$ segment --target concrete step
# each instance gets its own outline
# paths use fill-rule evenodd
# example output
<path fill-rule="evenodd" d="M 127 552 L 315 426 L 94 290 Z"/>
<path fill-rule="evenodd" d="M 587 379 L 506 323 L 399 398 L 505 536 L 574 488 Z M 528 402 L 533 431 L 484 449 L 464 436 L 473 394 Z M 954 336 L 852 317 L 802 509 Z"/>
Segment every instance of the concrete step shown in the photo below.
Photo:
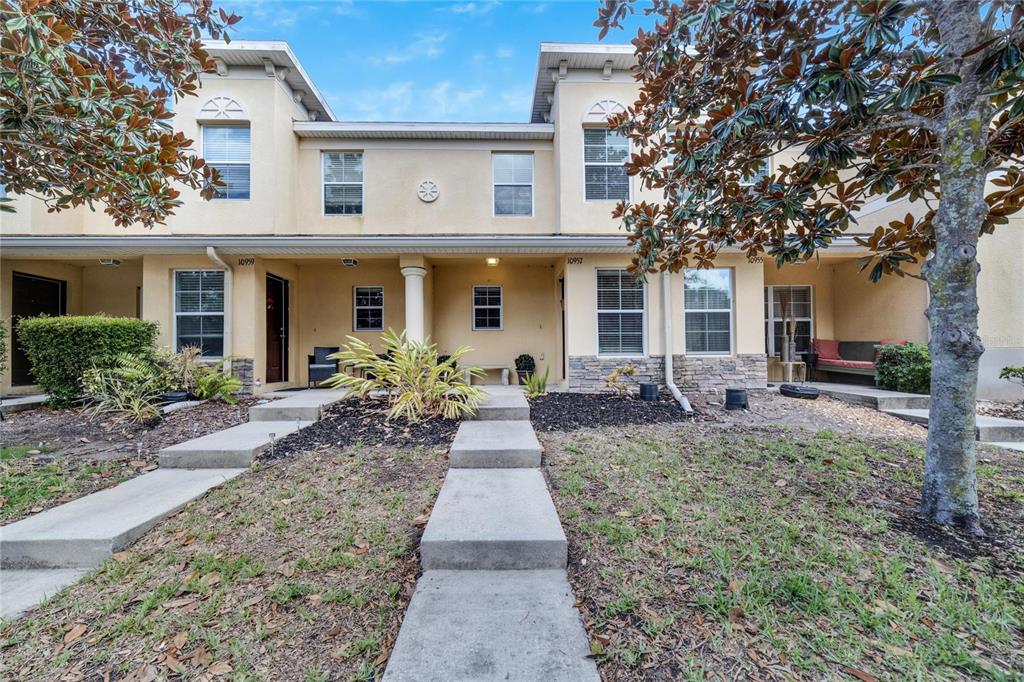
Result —
<path fill-rule="evenodd" d="M 242 473 L 246 469 L 210 469 L 192 470 L 158 469 L 111 488 L 94 493 L 6 526 L 0 529 L 0 563 L 5 568 L 87 568 L 97 566 L 113 553 L 124 549 L 161 520 L 179 509 L 194 498 Z"/>
<path fill-rule="evenodd" d="M 164 468 L 237 468 L 248 467 L 256 456 L 269 448 L 272 440 L 281 438 L 309 425 L 311 421 L 260 421 L 246 423 L 162 449 L 159 454 L 159 465 Z"/>
<path fill-rule="evenodd" d="M 1018 452 L 1024 452 L 1024 441 L 1012 442 L 987 442 L 983 444 L 999 447 Z"/>
<path fill-rule="evenodd" d="M 18 396 L 11 396 L 0 399 L 0 415 L 6 415 L 18 412 L 30 410 L 43 406 L 48 399 L 48 395 L 42 394 L 40 395 Z"/>
<path fill-rule="evenodd" d="M 478 407 L 474 418 L 478 420 L 494 421 L 511 420 L 528 420 L 530 413 L 529 404 L 522 389 L 515 387 L 507 387 L 489 386 L 484 389 L 488 395 L 487 400 Z"/>
<path fill-rule="evenodd" d="M 77 581 L 92 569 L 85 568 L 70 568 L 66 569 L 0 569 L 0 619 L 15 619 L 34 606 L 41 603 Z"/>
<path fill-rule="evenodd" d="M 539 467 L 541 458 L 541 447 L 530 421 L 462 421 L 449 451 L 450 468 L 502 468 Z"/>
<path fill-rule="evenodd" d="M 452 569 L 477 570 L 566 568 L 567 542 L 541 471 L 535 468 L 513 468 L 509 469 L 450 469 L 432 511 L 420 544 L 421 558 L 424 569 Z"/>
<path fill-rule="evenodd" d="M 347 392 L 343 390 L 312 389 L 305 391 L 297 392 L 286 398 L 255 405 L 249 410 L 249 420 L 269 422 L 276 421 L 315 421 L 320 419 L 323 410 L 343 399 Z"/>
<path fill-rule="evenodd" d="M 824 395 L 853 404 L 868 406 L 879 410 L 898 409 L 927 409 L 929 405 L 929 395 L 916 394 L 884 390 L 871 386 L 825 382 L 808 382 L 804 385 L 815 387 Z"/>
<path fill-rule="evenodd" d="M 1024 421 L 981 415 L 976 415 L 976 440 L 988 442 L 1005 442 L 1024 441 Z M 929 418 L 929 409 L 894 409 L 882 411 L 886 413 L 914 423 L 927 425 Z"/>
<path fill-rule="evenodd" d="M 427 571 L 419 580 L 383 677 L 384 682 L 534 681 L 555 682 L 597 682 L 599 678 L 578 613 L 573 607 L 574 599 L 563 570 L 504 571 Z"/>

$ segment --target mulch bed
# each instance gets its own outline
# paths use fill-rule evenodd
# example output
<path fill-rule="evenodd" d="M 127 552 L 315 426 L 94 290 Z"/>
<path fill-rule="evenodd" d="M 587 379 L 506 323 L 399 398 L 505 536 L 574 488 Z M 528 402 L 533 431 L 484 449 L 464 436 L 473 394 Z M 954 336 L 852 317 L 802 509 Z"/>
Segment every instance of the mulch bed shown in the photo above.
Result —
<path fill-rule="evenodd" d="M 612 394 L 576 393 L 551 393 L 530 399 L 530 418 L 536 430 L 550 432 L 575 430 L 580 428 L 689 421 L 693 419 L 673 400 L 644 401 L 634 398 L 621 398 Z"/>
<path fill-rule="evenodd" d="M 8 523 L 113 485 L 157 468 L 159 452 L 162 448 L 247 422 L 249 408 L 258 401 L 247 397 L 234 405 L 213 401 L 172 411 L 155 424 L 147 425 L 126 423 L 99 416 L 90 416 L 81 409 L 55 410 L 44 408 L 10 414 L 0 426 L 0 446 L 32 445 L 41 452 L 4 463 L 5 471 L 14 476 L 44 467 L 59 467 L 69 486 L 46 500 L 19 513 L 4 515 L 4 523 Z"/>
<path fill-rule="evenodd" d="M 979 401 L 977 405 L 977 413 L 988 416 L 1019 420 L 1024 420 L 1024 402 L 1015 403 L 1005 402 L 997 402 Z"/>
<path fill-rule="evenodd" d="M 265 452 L 265 459 L 277 459 L 316 449 L 357 445 L 389 446 L 398 448 L 448 446 L 454 437 L 460 422 L 441 418 L 434 418 L 412 423 L 402 419 L 386 420 L 386 403 L 381 400 L 345 400 L 329 408 L 319 421 L 300 431 L 289 435 L 276 443 L 273 454 Z"/>

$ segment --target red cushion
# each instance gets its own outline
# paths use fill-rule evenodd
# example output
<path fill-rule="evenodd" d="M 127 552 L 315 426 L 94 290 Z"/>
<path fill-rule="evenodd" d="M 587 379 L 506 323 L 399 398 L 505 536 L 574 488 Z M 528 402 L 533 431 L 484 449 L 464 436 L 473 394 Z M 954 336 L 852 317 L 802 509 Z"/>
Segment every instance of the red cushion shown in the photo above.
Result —
<path fill-rule="evenodd" d="M 905 345 L 908 341 L 905 339 L 883 339 L 878 342 L 878 345 L 882 346 L 887 345 Z"/>
<path fill-rule="evenodd" d="M 875 369 L 875 363 L 868 361 L 862 361 L 838 359 L 829 358 L 824 360 L 819 359 L 818 366 L 829 366 L 854 369 L 873 370 Z"/>
<path fill-rule="evenodd" d="M 840 359 L 839 350 L 839 340 L 814 339 L 813 342 L 814 351 L 819 355 L 819 361 L 823 359 Z"/>

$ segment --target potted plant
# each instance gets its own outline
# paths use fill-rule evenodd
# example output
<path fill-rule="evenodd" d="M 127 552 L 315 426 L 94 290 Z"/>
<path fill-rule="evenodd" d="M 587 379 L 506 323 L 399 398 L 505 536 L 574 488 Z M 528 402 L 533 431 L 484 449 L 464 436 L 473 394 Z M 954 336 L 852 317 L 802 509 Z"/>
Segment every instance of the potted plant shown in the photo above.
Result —
<path fill-rule="evenodd" d="M 529 376 L 532 375 L 535 370 L 535 360 L 531 355 L 523 353 L 519 355 L 515 360 L 515 365 L 519 381 L 519 383 L 524 384 Z"/>

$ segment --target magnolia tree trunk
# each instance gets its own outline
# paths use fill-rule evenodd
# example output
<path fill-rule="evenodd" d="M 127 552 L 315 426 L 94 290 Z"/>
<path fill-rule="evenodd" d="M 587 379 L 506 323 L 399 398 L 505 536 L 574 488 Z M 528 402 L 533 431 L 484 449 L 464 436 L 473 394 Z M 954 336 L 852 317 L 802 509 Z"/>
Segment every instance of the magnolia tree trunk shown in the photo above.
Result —
<path fill-rule="evenodd" d="M 976 79 L 967 78 L 946 92 L 945 113 L 939 134 L 942 155 L 941 198 L 933 224 L 936 242 L 934 254 L 922 268 L 930 293 L 928 312 L 932 365 L 930 412 L 921 511 L 938 523 L 960 526 L 974 533 L 981 533 L 976 484 L 975 407 L 978 366 L 983 347 L 978 334 L 977 278 L 979 267 L 975 256 L 980 229 L 988 208 L 984 200 L 987 133 L 990 115 Z M 945 42 L 947 36 L 954 55 L 959 45 L 971 45 L 978 34 L 978 8 L 972 3 L 956 0 L 944 4 L 936 19 Z"/>

